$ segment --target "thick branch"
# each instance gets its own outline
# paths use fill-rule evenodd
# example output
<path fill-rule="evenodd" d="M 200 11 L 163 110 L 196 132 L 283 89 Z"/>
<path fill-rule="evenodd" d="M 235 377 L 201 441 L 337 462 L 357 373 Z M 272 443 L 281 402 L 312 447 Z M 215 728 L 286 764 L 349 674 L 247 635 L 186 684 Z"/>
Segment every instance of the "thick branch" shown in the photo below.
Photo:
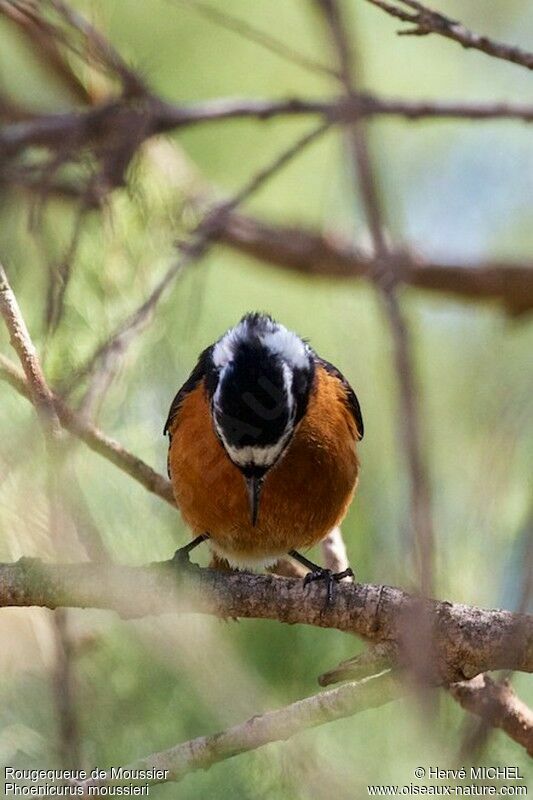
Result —
<path fill-rule="evenodd" d="M 382 9 L 390 15 L 415 26 L 399 33 L 419 36 L 431 34 L 439 35 L 450 39 L 458 43 L 465 49 L 476 49 L 494 58 L 505 60 L 524 67 L 529 70 L 533 70 L 533 53 L 526 51 L 514 46 L 499 42 L 490 38 L 471 31 L 459 22 L 425 6 L 417 0 L 394 0 L 390 2 L 383 0 L 367 0 Z M 405 5 L 414 11 L 409 12 L 405 10 Z"/>
<path fill-rule="evenodd" d="M 303 228 L 269 224 L 241 214 L 232 214 L 221 236 L 221 241 L 264 262 L 307 275 L 344 278 L 371 278 L 376 265 L 373 256 L 357 250 L 341 240 Z M 533 264 L 488 262 L 477 264 L 438 263 L 422 259 L 407 252 L 391 253 L 403 283 L 427 291 L 451 294 L 462 300 L 493 300 L 502 302 L 509 314 L 518 315 L 533 309 Z"/>
<path fill-rule="evenodd" d="M 260 618 L 332 628 L 361 636 L 373 642 L 397 642 L 412 616 L 413 603 L 419 609 L 421 601 L 394 587 L 365 584 L 339 584 L 335 604 L 325 608 L 324 587 L 314 585 L 304 588 L 300 580 L 235 572 L 230 574 L 199 568 L 180 573 L 163 563 L 140 568 L 115 565 L 69 564 L 61 565 L 46 564 L 33 559 L 22 559 L 16 563 L 0 565 L 0 606 L 90 607 L 114 609 L 125 617 L 136 617 L 167 612 L 192 612 L 225 617 Z M 500 668 L 533 672 L 533 616 L 428 600 L 423 602 L 423 611 L 430 618 L 436 661 L 437 680 L 451 682 L 473 677 L 481 672 Z"/>
<path fill-rule="evenodd" d="M 512 687 L 506 682 L 498 683 L 486 675 L 478 675 L 472 681 L 454 683 L 450 688 L 451 695 L 460 703 L 462 707 L 482 718 L 487 725 L 500 728 L 514 740 L 526 748 L 529 755 L 533 756 L 533 711 L 517 697 Z"/>

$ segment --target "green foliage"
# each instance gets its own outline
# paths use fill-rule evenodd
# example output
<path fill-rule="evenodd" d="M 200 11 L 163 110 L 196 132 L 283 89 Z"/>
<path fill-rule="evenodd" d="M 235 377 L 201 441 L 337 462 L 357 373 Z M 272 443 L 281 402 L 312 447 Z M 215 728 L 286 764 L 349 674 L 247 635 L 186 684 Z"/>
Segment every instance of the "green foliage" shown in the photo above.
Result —
<path fill-rule="evenodd" d="M 316 350 L 341 368 L 358 391 L 366 421 L 360 490 L 343 529 L 351 562 L 360 580 L 414 586 L 414 574 L 409 553 L 408 490 L 403 455 L 399 450 L 396 384 L 391 365 L 392 344 L 381 307 L 367 284 L 294 277 L 219 246 L 178 280 L 147 331 L 132 345 L 98 415 L 101 428 L 164 473 L 167 446 L 161 432 L 171 398 L 190 370 L 199 351 L 250 309 L 264 309 L 311 340 Z M 500 310 L 405 291 L 404 301 L 412 328 L 423 413 L 424 449 L 431 477 L 437 545 L 437 595 L 474 605 L 515 605 L 523 571 L 531 464 L 531 329 L 525 321 L 509 322 Z M 73 612 L 70 616 L 74 649 L 76 696 L 84 767 L 117 765 L 316 692 L 316 675 L 356 652 L 361 645 L 341 633 L 255 621 L 223 624 L 212 620 L 166 618 L 124 623 L 105 613 Z M 311 125 L 309 119 L 215 123 L 191 128 L 169 138 L 179 149 L 171 166 L 147 145 L 132 165 L 129 188 L 116 191 L 104 213 L 86 212 L 59 329 L 48 335 L 44 324 L 46 287 L 68 248 L 77 213 L 64 201 L 49 199 L 30 227 L 31 197 L 1 187 L 0 210 L 2 253 L 51 383 L 61 382 L 143 300 L 176 256 L 174 241 L 189 231 L 198 215 L 186 202 L 178 171 L 182 152 L 221 193 L 230 194 Z M 513 123 L 405 123 L 386 119 L 372 124 L 373 148 L 392 234 L 427 255 L 451 261 L 529 255 L 531 179 L 523 165 L 532 156 L 530 129 Z M 453 766 L 465 714 L 446 697 L 429 723 L 405 700 L 305 734 L 286 745 L 272 745 L 189 777 L 178 790 L 173 785 L 152 789 L 153 798 L 352 798 L 366 795 L 366 783 L 410 783 L 416 765 Z M 176 0 L 134 4 L 103 0 L 79 4 L 161 94 L 176 102 L 221 96 L 323 96 L 338 89 L 324 76 L 305 70 L 202 18 Z M 462 99 L 526 99 L 526 72 L 436 39 L 395 38 L 395 24 L 361 2 L 349 2 L 350 23 L 361 46 L 367 84 L 389 95 Z M 57 762 L 57 723 L 51 681 L 50 612 L 3 611 L 0 620 L 0 761 L 13 765 L 45 767 Z M 102 459 L 75 442 L 69 479 L 78 482 L 89 514 L 114 559 L 130 564 L 167 558 L 187 535 L 178 515 Z M 43 454 L 32 408 L 0 383 L 0 559 L 9 560 L 21 554 L 55 556 L 47 534 Z M 336 129 L 294 161 L 249 203 L 249 210 L 271 221 L 292 221 L 339 230 L 365 244 L 364 223 L 343 163 L 342 137 Z M 328 63 L 329 55 L 314 4 L 273 0 L 268 2 L 216 4 L 270 32 L 316 61 Z M 37 64 L 11 27 L 1 21 L 0 87 L 42 111 L 69 108 L 73 101 Z M 475 28 L 518 43 L 533 22 L 530 3 L 486 1 L 447 7 Z M 518 764 L 525 775 L 530 767 L 519 748 L 496 731 L 482 758 L 488 764 Z M 516 682 L 525 701 L 533 701 L 531 685 L 522 675 Z M 1 352 L 10 354 L 5 331 L 0 331 Z"/>

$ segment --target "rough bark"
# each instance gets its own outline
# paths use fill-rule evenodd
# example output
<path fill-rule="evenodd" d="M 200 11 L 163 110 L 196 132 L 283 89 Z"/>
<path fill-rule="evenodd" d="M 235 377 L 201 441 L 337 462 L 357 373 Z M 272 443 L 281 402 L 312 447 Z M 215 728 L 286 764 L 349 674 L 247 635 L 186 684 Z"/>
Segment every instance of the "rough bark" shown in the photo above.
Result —
<path fill-rule="evenodd" d="M 502 729 L 505 733 L 518 743 L 525 747 L 529 755 L 533 756 L 533 712 L 524 702 L 519 699 L 511 686 L 506 682 L 498 683 L 486 675 L 478 675 L 472 681 L 454 683 L 450 688 L 451 694 L 464 708 L 482 718 L 490 726 Z"/>
<path fill-rule="evenodd" d="M 426 615 L 430 622 L 435 656 L 435 680 L 448 683 L 471 678 L 487 670 L 506 669 L 533 672 L 533 616 L 495 609 L 491 610 L 432 600 L 423 601 L 395 587 L 366 584 L 339 584 L 333 606 L 325 607 L 324 587 L 314 584 L 304 589 L 301 581 L 280 577 L 235 573 L 227 574 L 195 567 L 180 572 L 164 563 L 141 567 L 83 564 L 48 564 L 32 559 L 22 559 L 15 563 L 0 565 L 0 606 L 89 607 L 114 609 L 126 618 L 171 612 L 192 612 L 223 617 L 272 619 L 291 624 L 298 623 L 336 629 L 361 636 L 372 642 L 394 643 L 401 639 L 407 621 L 413 618 L 413 609 Z"/>

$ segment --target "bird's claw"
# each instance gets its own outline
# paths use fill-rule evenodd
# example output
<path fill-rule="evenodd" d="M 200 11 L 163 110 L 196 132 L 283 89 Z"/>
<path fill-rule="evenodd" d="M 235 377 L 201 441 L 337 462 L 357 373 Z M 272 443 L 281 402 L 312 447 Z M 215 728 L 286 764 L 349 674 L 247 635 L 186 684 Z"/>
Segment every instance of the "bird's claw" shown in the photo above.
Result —
<path fill-rule="evenodd" d="M 309 572 L 305 575 L 303 583 L 304 588 L 312 582 L 319 580 L 325 581 L 326 587 L 326 608 L 333 604 L 335 594 L 335 585 L 346 577 L 354 577 L 354 572 L 350 567 L 338 573 L 334 573 L 329 569 L 320 567 Z"/>

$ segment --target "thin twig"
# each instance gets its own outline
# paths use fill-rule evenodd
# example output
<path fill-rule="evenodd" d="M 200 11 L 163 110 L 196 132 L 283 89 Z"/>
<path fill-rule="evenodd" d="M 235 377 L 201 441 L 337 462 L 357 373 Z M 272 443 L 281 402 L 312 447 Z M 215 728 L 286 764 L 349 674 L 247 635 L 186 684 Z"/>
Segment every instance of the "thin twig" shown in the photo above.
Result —
<path fill-rule="evenodd" d="M 61 428 L 53 396 L 46 382 L 39 359 L 15 295 L 9 283 L 4 267 L 0 262 L 0 312 L 3 317 L 10 336 L 10 341 L 18 355 L 25 374 L 30 396 L 41 423 L 47 447 L 47 489 L 50 539 L 59 544 L 62 531 L 62 520 L 60 493 L 62 475 Z M 60 609 L 54 616 L 52 623 L 55 635 L 55 661 L 53 671 L 54 696 L 58 715 L 61 751 L 64 767 L 76 766 L 79 756 L 79 741 L 75 708 L 75 699 L 66 610 Z"/>
<path fill-rule="evenodd" d="M 37 13 L 37 9 L 9 0 L 0 0 L 0 13 L 16 25 L 32 46 L 32 53 L 38 56 L 45 67 L 53 73 L 77 100 L 85 103 L 90 101 L 90 97 L 85 87 L 61 51 L 54 29 L 45 23 L 44 19 Z"/>
<path fill-rule="evenodd" d="M 112 47 L 108 39 L 103 36 L 95 27 L 90 24 L 86 18 L 61 0 L 48 0 L 52 7 L 74 28 L 81 33 L 86 40 L 92 45 L 92 55 L 96 54 L 99 58 L 101 63 L 111 72 L 119 76 L 123 84 L 124 92 L 131 96 L 140 96 L 148 94 L 147 87 L 137 72 L 129 67 L 116 49 Z"/>
<path fill-rule="evenodd" d="M 29 396 L 36 409 L 46 431 L 52 436 L 58 436 L 60 429 L 52 393 L 47 385 L 35 348 L 31 339 L 15 295 L 10 285 L 3 265 L 0 262 L 0 312 L 4 319 L 10 338 L 11 343 L 18 356 L 25 374 Z"/>
<path fill-rule="evenodd" d="M 338 77 L 337 73 L 333 70 L 296 51 L 293 45 L 287 45 L 270 34 L 258 29 L 245 20 L 240 19 L 226 11 L 222 11 L 199 0 L 179 0 L 182 4 L 188 6 L 219 26 L 236 33 L 245 39 L 253 42 L 286 60 L 309 71 L 334 77 Z"/>
<path fill-rule="evenodd" d="M 107 436 L 81 416 L 68 407 L 59 397 L 53 396 L 54 406 L 61 425 L 72 434 L 80 439 L 91 449 L 108 460 L 143 486 L 150 492 L 156 495 L 171 505 L 175 506 L 172 488 L 169 481 L 154 470 L 139 458 L 131 453 L 115 440 Z M 0 354 L 0 377 L 8 382 L 22 395 L 28 399 L 31 398 L 29 385 L 23 374 L 6 358 Z"/>
<path fill-rule="evenodd" d="M 258 172 L 231 198 L 214 204 L 206 213 L 189 238 L 180 248 L 182 257 L 171 265 L 147 298 L 113 333 L 106 341 L 102 343 L 83 365 L 76 370 L 61 387 L 61 393 L 70 393 L 86 376 L 91 375 L 101 361 L 107 362 L 108 357 L 119 358 L 123 357 L 130 344 L 149 323 L 160 301 L 179 275 L 188 267 L 203 257 L 222 232 L 231 213 L 244 202 L 290 161 L 329 129 L 329 123 L 321 121 L 320 125 L 307 132 L 279 155 L 269 164 Z M 105 369 L 109 369 L 108 362 Z"/>
<path fill-rule="evenodd" d="M 520 48 L 496 41 L 486 36 L 478 34 L 468 29 L 463 25 L 439 12 L 432 10 L 416 0 L 393 0 L 389 3 L 385 0 L 366 0 L 372 4 L 380 8 L 390 15 L 408 23 L 414 27 L 399 32 L 403 35 L 425 36 L 423 35 L 434 34 L 456 41 L 465 49 L 476 49 L 492 57 L 510 62 L 533 70 L 533 54 Z M 410 12 L 403 9 L 401 5 L 406 6 L 414 10 Z"/>
<path fill-rule="evenodd" d="M 364 122 L 357 121 L 348 128 L 348 141 L 356 190 L 360 193 L 367 223 L 371 236 L 376 264 L 373 277 L 384 304 L 393 340 L 394 350 L 394 361 L 400 396 L 400 424 L 401 448 L 407 463 L 410 486 L 411 531 L 413 538 L 413 553 L 420 589 L 423 595 L 429 596 L 432 592 L 434 539 L 430 503 L 430 491 L 422 451 L 418 403 L 418 392 L 408 328 L 397 295 L 396 288 L 401 278 L 394 269 L 384 227 L 383 212 Z M 353 66 L 352 57 L 345 34 L 346 28 L 336 0 L 317 0 L 322 9 L 334 43 L 347 97 L 351 97 L 360 90 Z"/>
<path fill-rule="evenodd" d="M 354 657 L 343 661 L 336 667 L 319 676 L 318 681 L 321 686 L 326 686 L 348 680 L 359 680 L 392 667 L 398 660 L 398 649 L 390 641 L 373 645 Z"/>
<path fill-rule="evenodd" d="M 30 146 L 43 146 L 60 149 L 66 138 L 84 144 L 98 135 L 104 135 L 117 126 L 117 121 L 129 113 L 131 118 L 143 115 L 146 121 L 145 137 L 197 124 L 240 118 L 252 118 L 265 121 L 280 116 L 320 116 L 332 123 L 345 124 L 364 117 L 385 116 L 399 116 L 411 121 L 433 119 L 491 120 L 506 119 L 533 122 L 533 109 L 532 104 L 500 102 L 463 102 L 382 98 L 367 93 L 346 98 L 324 99 L 293 98 L 278 100 L 246 98 L 219 98 L 186 105 L 176 105 L 164 102 L 152 97 L 146 98 L 143 105 L 131 109 L 126 99 L 105 102 L 95 107 L 75 112 L 64 112 L 38 115 L 34 114 L 10 124 L 5 124 L 0 132 L 0 145 L 4 155 L 13 156 Z"/>
<path fill-rule="evenodd" d="M 530 709 L 524 708 L 522 713 L 515 713 L 514 692 L 511 686 L 512 672 L 506 670 L 496 683 L 486 676 L 486 680 L 478 685 L 476 693 L 468 686 L 463 692 L 459 686 L 456 698 L 466 708 L 469 702 L 473 706 L 472 710 L 479 718 L 474 725 L 467 725 L 458 750 L 458 756 L 461 761 L 470 760 L 478 760 L 492 733 L 494 727 L 503 727 L 510 722 L 509 736 L 513 736 L 512 730 L 523 736 L 528 728 L 527 719 L 529 719 L 529 746 L 530 754 L 533 755 L 533 712 L 525 713 Z M 526 538 L 526 544 L 523 556 L 523 566 L 520 596 L 516 608 L 519 613 L 524 613 L 529 609 L 533 592 L 533 504 L 524 524 L 523 534 Z"/>
<path fill-rule="evenodd" d="M 298 116 L 319 115 L 333 123 L 345 124 L 364 117 L 397 116 L 409 121 L 441 119 L 484 121 L 508 119 L 529 122 L 533 121 L 533 105 L 525 103 L 491 102 L 469 102 L 434 100 L 413 100 L 406 98 L 389 98 L 366 93 L 331 99 L 293 97 L 287 99 L 217 98 L 186 105 L 176 105 L 164 103 L 155 108 L 157 130 L 163 132 L 200 123 L 249 118 L 265 121 L 281 116 Z"/>
<path fill-rule="evenodd" d="M 526 748 L 528 754 L 533 755 L 533 711 L 524 702 L 520 700 L 508 682 L 496 682 L 485 674 L 481 674 L 468 681 L 456 682 L 447 687 L 451 695 L 463 708 L 480 718 L 485 728 L 500 728 L 511 738 Z M 337 667 L 320 676 L 319 683 L 324 686 L 343 681 L 360 679 L 397 665 L 398 649 L 388 642 L 372 646 L 357 656 L 343 662 Z"/>

